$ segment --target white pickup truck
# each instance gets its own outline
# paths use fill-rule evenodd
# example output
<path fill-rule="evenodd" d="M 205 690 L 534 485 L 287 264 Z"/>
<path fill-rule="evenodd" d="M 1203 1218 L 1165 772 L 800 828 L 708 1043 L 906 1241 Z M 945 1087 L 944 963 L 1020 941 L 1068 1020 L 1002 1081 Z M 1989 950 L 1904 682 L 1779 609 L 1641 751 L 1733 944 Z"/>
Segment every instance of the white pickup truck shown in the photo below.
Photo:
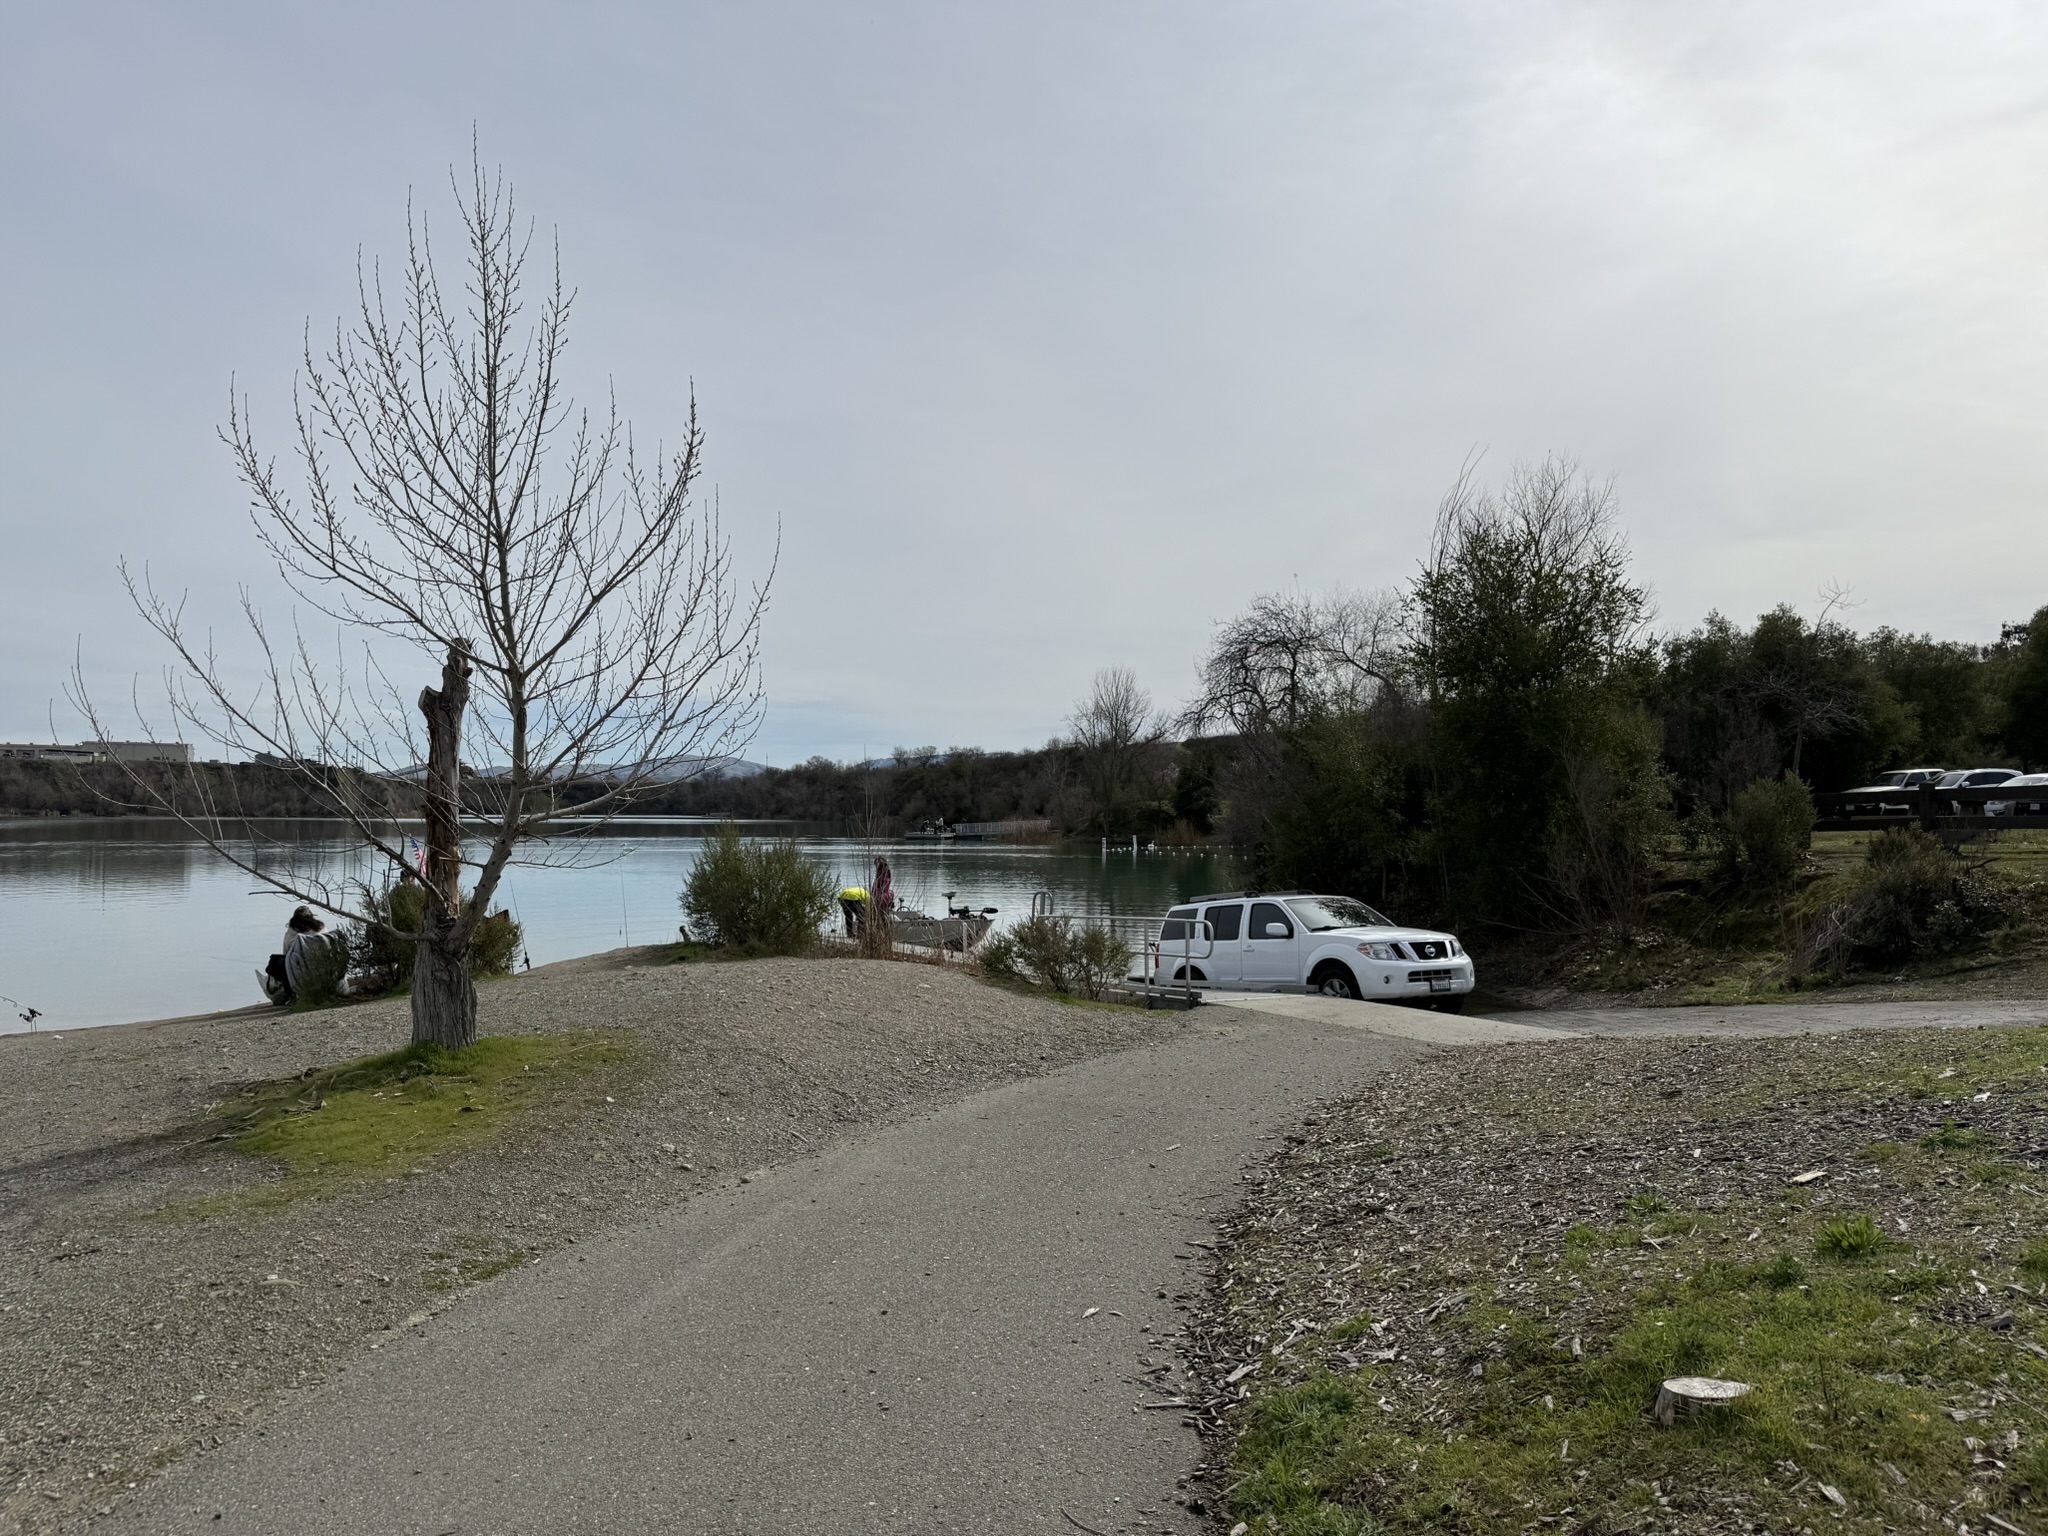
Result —
<path fill-rule="evenodd" d="M 1452 934 L 1399 926 L 1362 902 L 1347 897 L 1296 893 L 1251 894 L 1232 892 L 1200 897 L 1170 910 L 1138 958 L 1140 969 L 1131 979 L 1155 986 L 1191 985 L 1210 990 L 1305 991 L 1338 997 L 1417 1004 L 1456 1013 L 1475 984 L 1473 963 Z"/>

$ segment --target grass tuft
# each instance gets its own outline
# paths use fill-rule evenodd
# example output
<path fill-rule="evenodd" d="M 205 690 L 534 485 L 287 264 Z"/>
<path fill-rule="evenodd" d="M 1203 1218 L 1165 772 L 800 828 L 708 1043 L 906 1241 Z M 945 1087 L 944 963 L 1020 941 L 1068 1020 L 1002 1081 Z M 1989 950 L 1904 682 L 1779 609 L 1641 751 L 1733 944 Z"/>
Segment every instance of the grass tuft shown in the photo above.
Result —
<path fill-rule="evenodd" d="M 486 1038 L 458 1052 L 422 1044 L 317 1070 L 296 1078 L 250 1085 L 215 1114 L 235 1152 L 280 1164 L 282 1178 L 252 1190 L 190 1203 L 166 1214 L 200 1218 L 250 1206 L 275 1207 L 362 1177 L 415 1171 L 425 1162 L 486 1144 L 543 1104 L 581 1108 L 579 1080 L 595 1068 L 629 1058 L 633 1040 L 623 1030 Z"/>
<path fill-rule="evenodd" d="M 1815 1240 L 1815 1250 L 1824 1256 L 1844 1261 L 1859 1261 L 1872 1257 L 1886 1246 L 1887 1240 L 1882 1230 L 1866 1212 L 1829 1219 L 1822 1224 Z"/>

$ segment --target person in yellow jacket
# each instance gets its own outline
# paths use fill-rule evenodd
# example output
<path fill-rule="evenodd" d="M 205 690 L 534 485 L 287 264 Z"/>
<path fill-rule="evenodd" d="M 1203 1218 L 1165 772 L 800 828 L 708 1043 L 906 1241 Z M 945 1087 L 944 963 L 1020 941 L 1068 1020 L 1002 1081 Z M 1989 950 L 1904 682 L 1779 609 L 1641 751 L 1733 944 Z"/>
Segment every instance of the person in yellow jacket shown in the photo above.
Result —
<path fill-rule="evenodd" d="M 852 885 L 842 889 L 838 896 L 844 919 L 846 936 L 855 937 L 865 919 L 866 911 L 870 896 L 867 888 L 857 885 Z"/>

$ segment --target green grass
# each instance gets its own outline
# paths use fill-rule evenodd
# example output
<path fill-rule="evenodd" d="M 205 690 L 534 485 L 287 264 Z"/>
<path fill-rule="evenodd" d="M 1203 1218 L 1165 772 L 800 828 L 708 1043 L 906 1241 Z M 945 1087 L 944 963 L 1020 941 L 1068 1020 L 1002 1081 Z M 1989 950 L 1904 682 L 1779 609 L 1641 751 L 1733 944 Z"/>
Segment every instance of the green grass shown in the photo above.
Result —
<path fill-rule="evenodd" d="M 1262 1374 L 1240 1416 L 1224 1502 L 1229 1519 L 1284 1536 L 1454 1531 L 1464 1536 L 1663 1530 L 1931 1530 L 1993 1510 L 2029 1531 L 2048 1529 L 2048 1362 L 2032 1352 L 2048 1332 L 2048 1190 L 2038 1171 L 1998 1155 L 2048 1093 L 2048 1028 L 1899 1035 L 1689 1091 L 1686 1102 L 1701 1117 L 1780 1104 L 1786 1117 L 1823 1112 L 1841 1097 L 1908 1108 L 1914 1099 L 1953 1102 L 1956 1114 L 1924 1134 L 1860 1144 L 1877 1184 L 1846 1208 L 1822 1187 L 1740 1198 L 1710 1210 L 1636 1184 L 1615 1190 L 1612 1224 L 1581 1222 L 1537 1248 L 1518 1247 L 1512 1270 L 1482 1243 L 1398 1261 L 1402 1297 L 1470 1291 L 1470 1304 L 1421 1329 L 1363 1287 L 1350 1300 L 1385 1311 L 1401 1358 L 1348 1370 L 1316 1340 Z M 1231 1303 L 1247 1336 L 1272 1335 L 1311 1306 L 1316 1270 L 1288 1279 L 1286 1238 L 1241 1246 L 1231 1268 L 1261 1283 Z M 1755 1388 L 1740 1404 L 1658 1428 L 1648 1413 L 1660 1380 L 1682 1373 L 1734 1378 Z M 1963 1122 L 1983 1092 L 2005 1108 L 2001 1135 Z M 1526 1113 L 1516 1134 L 1567 1134 L 1572 1115 Z M 1817 1490 L 1824 1483 L 1844 1497 L 1839 1510 Z"/>
<path fill-rule="evenodd" d="M 1607 1337 L 1575 1359 L 1528 1304 L 1469 1307 L 1442 1367 L 1458 1400 L 1449 1430 L 1435 1417 L 1410 1417 L 1389 1367 L 1336 1376 L 1321 1372 L 1253 1399 L 1235 1453 L 1228 1513 L 1260 1530 L 1269 1515 L 1282 1536 L 1451 1531 L 1507 1536 L 1546 1516 L 1568 1528 L 1625 1531 L 1656 1509 L 1654 1489 L 1740 1489 L 1749 1513 L 1771 1529 L 1793 1529 L 1824 1511 L 1813 1482 L 1832 1484 L 1849 1500 L 1849 1529 L 1924 1528 L 1916 1503 L 1944 1507 L 1968 1496 L 1972 1463 L 1965 1436 L 2003 1432 L 2004 1424 L 1959 1426 L 1943 1410 L 2001 1371 L 2030 1397 L 2048 1389 L 2048 1363 L 2021 1353 L 2000 1334 L 1919 1318 L 1899 1276 L 1870 1263 L 1824 1259 L 1816 1269 L 1781 1251 L 1747 1263 L 1711 1261 L 1628 1300 Z M 1755 1387 L 1743 1402 L 1659 1429 L 1646 1413 L 1662 1379 L 1683 1373 L 1730 1377 Z"/>
<path fill-rule="evenodd" d="M 1866 1212 L 1831 1219 L 1823 1223 L 1815 1240 L 1816 1251 L 1825 1257 L 1846 1261 L 1855 1261 L 1873 1257 L 1885 1247 L 1887 1241 L 1883 1232 Z"/>
<path fill-rule="evenodd" d="M 458 1052 L 423 1044 L 340 1064 L 292 1079 L 254 1084 L 215 1112 L 233 1151 L 276 1164 L 281 1177 L 254 1188 L 190 1203 L 168 1214 L 199 1218 L 249 1206 L 276 1207 L 348 1181 L 416 1172 L 429 1162 L 484 1145 L 515 1127 L 526 1114 L 543 1105 L 581 1108 L 586 1073 L 630 1058 L 633 1038 L 622 1030 L 485 1038 Z"/>

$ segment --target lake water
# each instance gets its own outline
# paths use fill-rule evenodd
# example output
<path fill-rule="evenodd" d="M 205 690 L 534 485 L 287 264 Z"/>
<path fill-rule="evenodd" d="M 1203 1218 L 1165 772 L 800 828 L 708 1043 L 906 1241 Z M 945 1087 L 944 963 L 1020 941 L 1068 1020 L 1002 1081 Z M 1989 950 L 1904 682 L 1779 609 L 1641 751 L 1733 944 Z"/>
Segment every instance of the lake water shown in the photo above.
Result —
<path fill-rule="evenodd" d="M 36 1028 L 48 1030 L 208 1012 L 262 1001 L 253 974 L 276 949 L 293 903 L 223 860 L 175 821 L 139 818 L 0 821 L 0 995 L 43 1012 Z M 1032 892 L 1049 891 L 1061 913 L 1155 915 L 1175 900 L 1232 885 L 1237 869 L 1225 855 L 1112 852 L 1077 845 L 869 844 L 850 839 L 802 836 L 798 840 L 844 883 L 867 883 L 868 859 L 876 852 L 890 859 L 900 901 L 930 913 L 943 911 L 946 890 L 973 907 L 995 906 L 1000 925 L 1029 914 Z M 532 964 L 675 938 L 680 917 L 678 895 L 711 822 L 638 817 L 562 845 L 573 865 L 509 869 L 498 898 L 522 923 Z M 308 872 L 335 882 L 370 867 L 338 822 L 255 822 L 239 847 L 262 868 Z M 0 1032 L 22 1030 L 16 1006 L 0 1011 Z M 750 834 L 797 830 L 759 825 Z"/>

